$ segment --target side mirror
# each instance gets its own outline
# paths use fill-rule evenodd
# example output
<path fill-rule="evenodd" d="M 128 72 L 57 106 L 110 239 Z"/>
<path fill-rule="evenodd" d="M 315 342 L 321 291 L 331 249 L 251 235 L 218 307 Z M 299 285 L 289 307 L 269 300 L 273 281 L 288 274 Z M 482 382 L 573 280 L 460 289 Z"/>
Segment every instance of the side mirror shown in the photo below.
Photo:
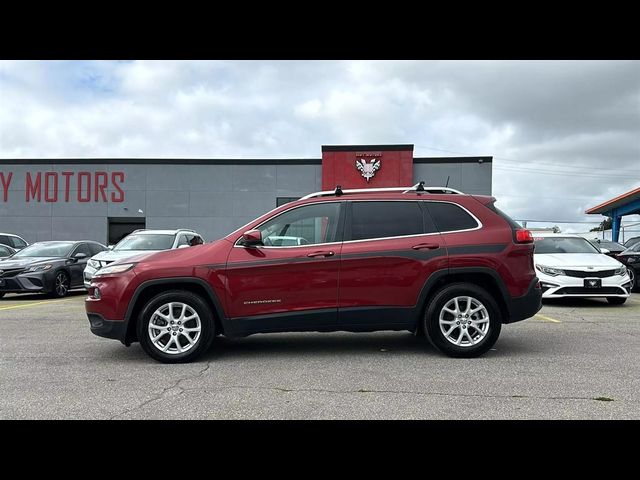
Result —
<path fill-rule="evenodd" d="M 258 230 L 250 230 L 243 233 L 242 238 L 242 245 L 248 247 L 254 247 L 263 245 L 261 232 Z"/>
<path fill-rule="evenodd" d="M 80 252 L 74 255 L 74 258 L 80 260 L 85 258 L 88 256 L 84 253 Z"/>
<path fill-rule="evenodd" d="M 108 250 L 113 250 L 113 249 L 115 245 L 108 245 Z"/>
<path fill-rule="evenodd" d="M 190 247 L 190 245 L 186 244 L 188 245 L 181 245 L 177 247 L 179 249 L 186 248 Z"/>
<path fill-rule="evenodd" d="M 610 250 L 605 248 L 600 248 L 601 253 L 605 254 L 609 254 L 610 252 Z"/>

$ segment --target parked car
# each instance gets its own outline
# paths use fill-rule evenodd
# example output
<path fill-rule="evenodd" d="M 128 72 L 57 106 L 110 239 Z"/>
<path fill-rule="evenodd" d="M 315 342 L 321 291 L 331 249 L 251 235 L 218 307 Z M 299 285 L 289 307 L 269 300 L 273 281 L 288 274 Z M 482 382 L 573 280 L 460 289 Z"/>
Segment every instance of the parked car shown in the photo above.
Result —
<path fill-rule="evenodd" d="M 568 234 L 545 234 L 535 236 L 535 264 L 538 276 L 541 282 L 543 298 L 584 297 L 605 297 L 609 303 L 617 305 L 623 304 L 630 295 L 630 289 L 631 281 L 627 272 L 627 268 L 619 261 L 602 253 L 597 247 L 582 237 Z"/>
<path fill-rule="evenodd" d="M 629 248 L 639 243 L 640 243 L 640 236 L 636 236 L 638 237 L 633 237 L 628 239 L 623 245 L 627 248 Z"/>
<path fill-rule="evenodd" d="M 0 233 L 0 244 L 6 245 L 11 247 L 17 250 L 21 250 L 29 245 L 23 238 L 17 235 L 8 233 Z"/>
<path fill-rule="evenodd" d="M 594 239 L 589 241 L 603 253 L 614 258 L 620 253 L 626 249 L 622 244 L 608 240 L 598 239 Z"/>
<path fill-rule="evenodd" d="M 17 250 L 7 245 L 1 244 L 0 245 L 0 260 L 7 258 L 14 254 Z"/>
<path fill-rule="evenodd" d="M 98 270 L 116 261 L 123 260 L 130 257 L 142 254 L 148 254 L 166 250 L 186 247 L 204 243 L 202 236 L 193 230 L 188 229 L 166 230 L 137 230 L 125 237 L 113 247 L 93 257 L 88 261 L 83 274 L 85 287 L 88 288 L 93 277 Z"/>
<path fill-rule="evenodd" d="M 627 267 L 629 276 L 631 280 L 632 289 L 640 289 L 640 282 L 638 275 L 640 272 L 640 241 L 618 255 L 617 259 Z"/>
<path fill-rule="evenodd" d="M 17 252 L 9 258 L 0 261 L 0 299 L 7 293 L 46 293 L 58 297 L 65 297 L 71 289 L 84 288 L 82 274 L 87 261 L 91 256 L 107 249 L 104 245 L 91 241 L 46 241 L 35 243 Z"/>
<path fill-rule="evenodd" d="M 217 241 L 187 249 L 161 252 L 141 258 L 116 262 L 98 271 L 91 281 L 85 305 L 92 333 L 128 344 L 139 341 L 146 353 L 157 360 L 169 363 L 193 361 L 209 348 L 215 334 L 237 337 L 258 333 L 293 331 L 349 331 L 406 330 L 425 335 L 443 353 L 457 357 L 475 357 L 488 351 L 498 339 L 502 325 L 529 318 L 541 308 L 541 291 L 533 266 L 533 237 L 494 206 L 494 197 L 465 194 L 445 187 L 426 188 L 420 184 L 412 187 L 318 192 L 279 207 Z M 268 246 L 272 239 L 287 236 L 305 238 L 304 245 Z"/>

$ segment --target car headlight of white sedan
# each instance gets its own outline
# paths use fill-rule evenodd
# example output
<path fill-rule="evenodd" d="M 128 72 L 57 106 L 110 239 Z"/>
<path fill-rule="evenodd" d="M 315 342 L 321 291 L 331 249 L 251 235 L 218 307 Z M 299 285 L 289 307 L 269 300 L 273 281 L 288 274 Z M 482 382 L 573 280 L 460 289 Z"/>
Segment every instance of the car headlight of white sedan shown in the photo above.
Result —
<path fill-rule="evenodd" d="M 541 272 L 547 275 L 553 276 L 564 275 L 566 275 L 565 274 L 564 270 L 545 266 L 541 265 L 536 265 L 536 268 Z"/>
<path fill-rule="evenodd" d="M 93 267 L 91 268 L 99 269 L 100 267 L 100 262 L 96 260 L 92 260 L 92 259 L 88 261 L 88 266 Z"/>

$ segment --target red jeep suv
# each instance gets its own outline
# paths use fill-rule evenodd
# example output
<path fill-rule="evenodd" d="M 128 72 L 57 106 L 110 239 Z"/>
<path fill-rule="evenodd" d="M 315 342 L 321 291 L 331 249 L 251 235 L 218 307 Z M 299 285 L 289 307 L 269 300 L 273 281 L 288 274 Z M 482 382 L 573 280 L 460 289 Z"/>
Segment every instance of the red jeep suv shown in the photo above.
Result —
<path fill-rule="evenodd" d="M 127 346 L 138 340 L 147 354 L 159 361 L 171 363 L 192 361 L 207 351 L 216 335 L 240 337 L 256 333 L 299 331 L 350 331 L 407 330 L 427 337 L 436 348 L 453 357 L 475 357 L 489 350 L 498 338 L 502 325 L 532 317 L 541 307 L 541 290 L 533 267 L 533 236 L 495 207 L 493 197 L 466 194 L 444 187 L 426 188 L 422 182 L 412 187 L 322 191 L 274 209 L 218 241 L 198 246 L 131 258 L 99 270 L 92 280 L 85 306 L 93 334 L 119 340 Z"/>

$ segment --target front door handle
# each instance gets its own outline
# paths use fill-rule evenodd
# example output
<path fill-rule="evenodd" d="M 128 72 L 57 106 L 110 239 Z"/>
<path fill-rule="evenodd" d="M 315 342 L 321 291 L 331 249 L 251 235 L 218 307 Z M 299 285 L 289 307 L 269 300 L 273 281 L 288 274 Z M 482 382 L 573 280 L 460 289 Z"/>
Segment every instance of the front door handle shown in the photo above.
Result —
<path fill-rule="evenodd" d="M 439 244 L 435 243 L 423 243 L 412 246 L 412 249 L 416 250 L 425 249 L 430 249 L 430 250 L 439 248 Z"/>
<path fill-rule="evenodd" d="M 334 252 L 332 251 L 320 251 L 316 252 L 313 252 L 308 254 L 307 257 L 313 258 L 320 257 L 330 257 L 334 255 Z"/>

